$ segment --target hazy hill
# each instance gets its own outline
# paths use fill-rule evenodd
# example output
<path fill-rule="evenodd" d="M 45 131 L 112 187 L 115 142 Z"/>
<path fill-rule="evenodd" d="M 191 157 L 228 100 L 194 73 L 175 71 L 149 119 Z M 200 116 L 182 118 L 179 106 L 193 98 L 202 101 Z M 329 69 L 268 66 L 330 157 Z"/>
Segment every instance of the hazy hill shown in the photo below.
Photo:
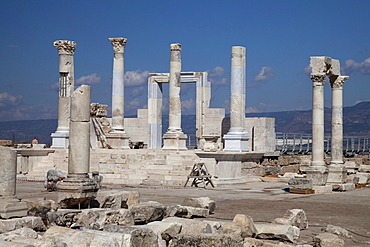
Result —
<path fill-rule="evenodd" d="M 48 120 L 30 120 L 14 121 L 0 122 L 0 139 L 11 140 L 18 142 L 25 142 L 30 143 L 34 136 L 38 136 L 40 143 L 52 144 L 50 134 L 56 131 L 57 125 L 57 119 L 50 119 Z M 247 114 L 247 117 L 272 117 L 276 119 L 276 132 L 293 133 L 311 133 L 312 115 L 311 110 L 305 111 L 290 111 L 263 113 L 251 113 Z M 344 123 L 344 135 L 349 135 L 370 136 L 370 102 L 362 102 L 352 106 L 343 108 L 344 115 L 343 119 Z M 184 133 L 195 136 L 195 115 L 187 115 L 182 117 L 182 126 Z M 325 132 L 330 134 L 331 128 L 331 109 L 325 108 Z M 163 121 L 163 132 L 164 134 L 168 127 L 168 116 L 164 116 Z"/>

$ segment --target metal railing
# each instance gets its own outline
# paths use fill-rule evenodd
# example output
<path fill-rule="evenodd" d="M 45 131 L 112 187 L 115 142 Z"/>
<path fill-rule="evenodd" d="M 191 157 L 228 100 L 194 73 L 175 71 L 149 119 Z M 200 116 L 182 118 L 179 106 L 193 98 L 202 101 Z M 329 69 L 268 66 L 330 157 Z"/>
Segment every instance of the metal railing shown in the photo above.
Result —
<path fill-rule="evenodd" d="M 312 134 L 288 133 L 276 133 L 276 141 L 275 150 L 283 154 L 308 154 L 312 152 Z M 369 136 L 343 136 L 343 151 L 344 155 L 351 155 L 370 152 L 370 147 Z M 331 151 L 331 135 L 324 135 L 324 150 L 328 155 Z"/>

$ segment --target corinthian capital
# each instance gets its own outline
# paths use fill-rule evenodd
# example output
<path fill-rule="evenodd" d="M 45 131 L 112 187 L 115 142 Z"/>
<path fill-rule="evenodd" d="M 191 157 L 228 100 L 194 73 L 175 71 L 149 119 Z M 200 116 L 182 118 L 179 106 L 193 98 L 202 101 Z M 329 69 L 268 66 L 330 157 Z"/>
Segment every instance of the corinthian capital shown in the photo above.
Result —
<path fill-rule="evenodd" d="M 53 45 L 58 49 L 59 55 L 74 55 L 74 52 L 76 48 L 76 43 L 75 41 L 63 40 L 58 40 L 54 42 L 53 41 Z"/>
<path fill-rule="evenodd" d="M 346 80 L 350 77 L 348 76 L 339 76 L 334 79 L 336 80 L 332 80 L 330 77 L 331 81 L 330 79 L 331 86 L 332 88 L 336 88 L 338 89 L 342 88 L 345 81 Z"/>
<path fill-rule="evenodd" d="M 171 44 L 170 46 L 170 50 L 173 51 L 181 51 L 181 49 L 182 45 L 178 43 L 174 43 L 176 44 Z"/>
<path fill-rule="evenodd" d="M 110 40 L 112 44 L 113 49 L 115 53 L 124 53 L 124 50 L 127 40 L 126 38 L 108 38 L 108 40 Z"/>
<path fill-rule="evenodd" d="M 313 83 L 313 86 L 323 86 L 325 83 L 325 79 L 326 75 L 324 74 L 311 74 L 311 76 L 310 76 Z"/>

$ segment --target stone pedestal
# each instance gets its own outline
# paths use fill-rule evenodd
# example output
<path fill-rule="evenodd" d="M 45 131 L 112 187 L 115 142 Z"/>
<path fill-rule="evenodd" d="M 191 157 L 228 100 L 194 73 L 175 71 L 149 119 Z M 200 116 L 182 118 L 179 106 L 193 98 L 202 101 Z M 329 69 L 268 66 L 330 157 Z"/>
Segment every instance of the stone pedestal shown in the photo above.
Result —
<path fill-rule="evenodd" d="M 70 142 L 68 156 L 68 174 L 66 179 L 58 185 L 58 202 L 61 207 L 66 208 L 75 208 L 87 203 L 95 197 L 99 188 L 97 183 L 92 179 L 88 175 L 90 164 L 90 86 L 86 85 L 82 85 L 73 92 L 71 103 Z"/>
<path fill-rule="evenodd" d="M 325 185 L 328 177 L 328 168 L 327 168 L 324 166 L 311 166 L 306 169 L 307 179 L 311 179 L 314 186 L 321 186 Z"/>
<path fill-rule="evenodd" d="M 328 170 L 328 174 L 327 183 L 330 184 L 342 184 L 346 182 L 347 178 L 347 169 L 342 165 L 330 165 Z"/>
<path fill-rule="evenodd" d="M 248 146 L 249 135 L 245 128 L 245 112 L 246 90 L 246 48 L 239 46 L 233 46 L 232 49 L 231 83 L 230 106 L 230 129 L 227 134 L 223 137 L 225 144 L 224 151 L 233 152 L 245 152 L 249 151 Z"/>
<path fill-rule="evenodd" d="M 16 152 L 10 148 L 0 146 L 0 208 L 0 217 L 5 219 L 13 217 L 22 217 L 27 215 L 27 204 L 21 201 L 16 198 L 16 169 L 17 165 L 16 160 Z"/>
<path fill-rule="evenodd" d="M 112 148 L 119 149 L 129 149 L 129 141 L 130 137 L 124 132 L 119 131 L 117 132 L 111 131 L 113 132 L 106 133 L 106 136 L 107 142 Z"/>
<path fill-rule="evenodd" d="M 181 125 L 181 104 L 180 97 L 181 75 L 181 44 L 176 43 L 170 45 L 171 54 L 170 57 L 170 69 L 169 92 L 169 127 L 167 131 L 163 137 L 164 144 L 162 149 L 167 150 L 187 150 L 186 146 L 186 142 L 187 136 L 182 132 Z"/>

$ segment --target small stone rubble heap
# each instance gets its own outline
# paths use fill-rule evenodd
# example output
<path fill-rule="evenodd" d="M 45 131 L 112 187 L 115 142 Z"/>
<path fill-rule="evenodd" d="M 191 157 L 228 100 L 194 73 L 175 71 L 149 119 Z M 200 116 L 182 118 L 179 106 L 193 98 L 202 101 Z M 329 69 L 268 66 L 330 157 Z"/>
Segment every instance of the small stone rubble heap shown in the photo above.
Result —
<path fill-rule="evenodd" d="M 138 191 L 119 191 L 107 190 L 98 192 L 96 199 L 92 203 L 96 208 L 78 210 L 74 209 L 58 209 L 58 205 L 54 201 L 38 200 L 27 200 L 28 214 L 32 216 L 4 220 L 0 220 L 0 246 L 38 246 L 42 247 L 77 246 L 98 246 L 147 247 L 202 246 L 238 246 L 242 247 L 263 246 L 269 247 L 278 246 L 299 246 L 303 247 L 316 246 L 344 246 L 344 238 L 351 238 L 348 232 L 340 227 L 328 226 L 325 232 L 312 237 L 310 242 L 299 240 L 300 232 L 308 228 L 308 222 L 305 212 L 301 209 L 288 210 L 282 218 L 277 218 L 271 223 L 255 223 L 249 215 L 237 214 L 232 221 L 221 221 L 206 219 L 216 208 L 215 202 L 208 197 L 188 198 L 183 201 L 182 205 L 170 206 L 165 206 L 157 202 L 140 202 L 140 197 Z"/>

